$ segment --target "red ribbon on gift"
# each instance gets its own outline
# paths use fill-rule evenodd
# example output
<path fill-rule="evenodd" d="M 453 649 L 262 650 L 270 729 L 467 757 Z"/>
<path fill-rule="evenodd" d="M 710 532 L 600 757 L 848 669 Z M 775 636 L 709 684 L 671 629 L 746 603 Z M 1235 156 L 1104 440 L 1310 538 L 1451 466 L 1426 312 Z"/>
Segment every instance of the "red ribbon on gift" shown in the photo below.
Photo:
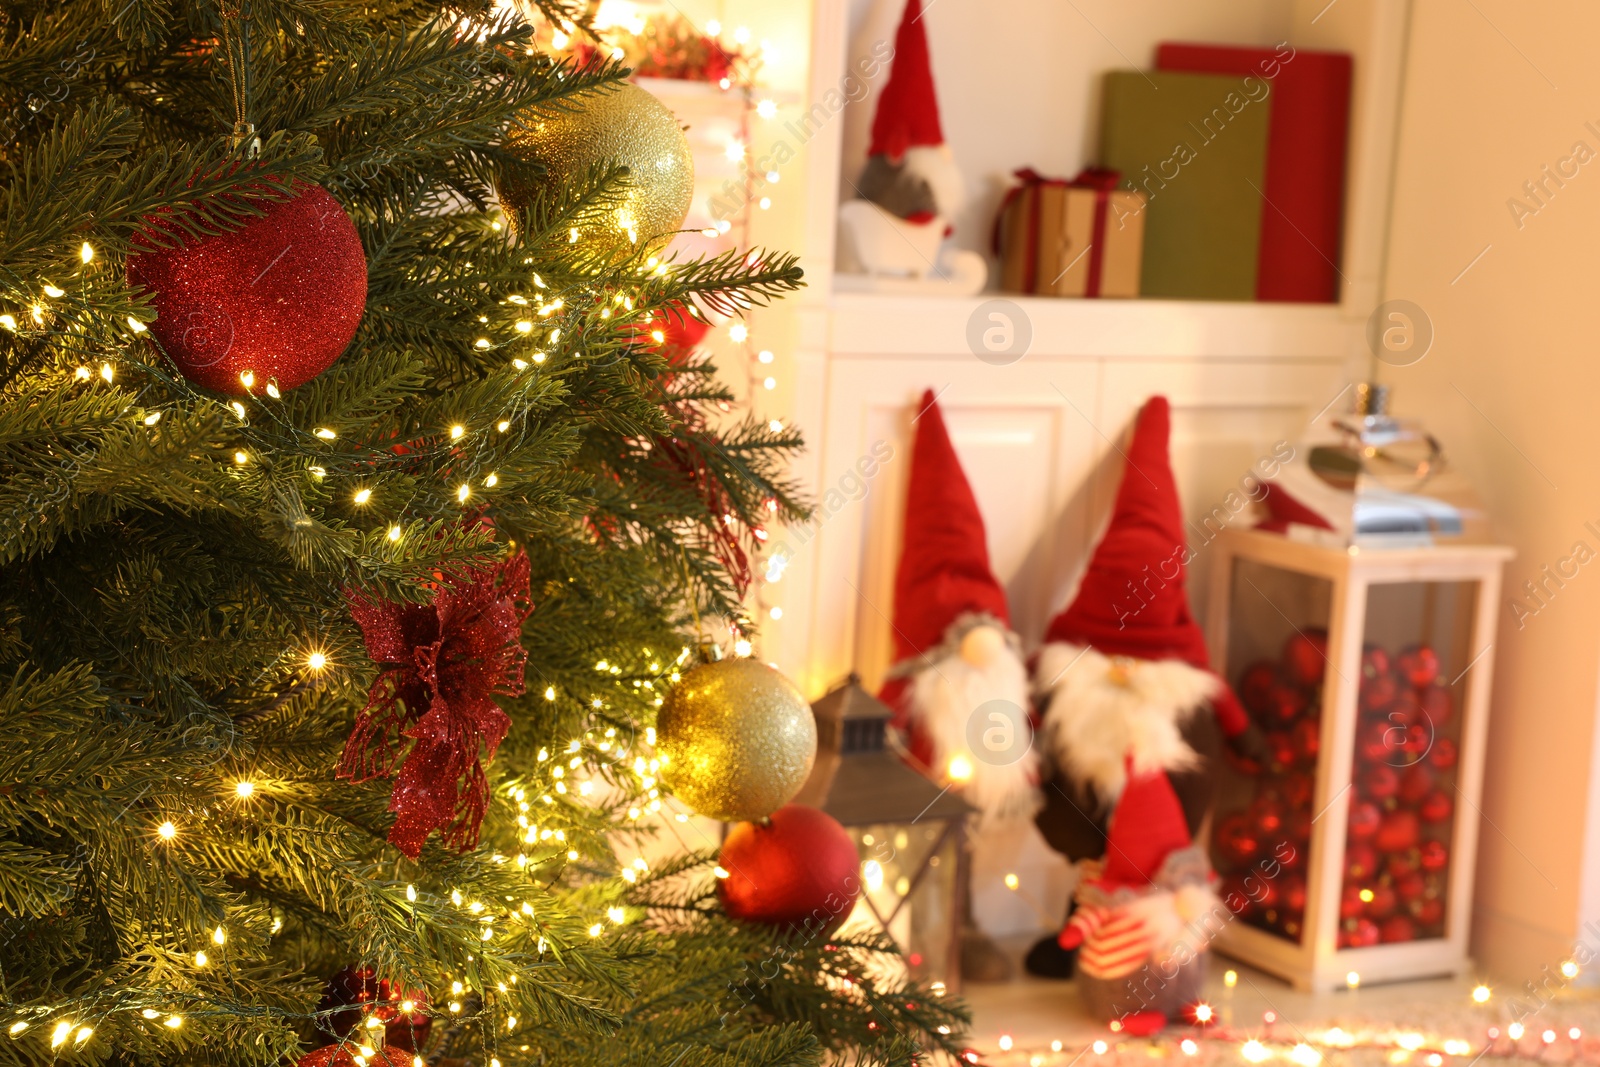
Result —
<path fill-rule="evenodd" d="M 1001 222 L 1018 197 L 1026 196 L 1026 211 L 1023 292 L 1033 293 L 1037 279 L 1038 255 L 1038 209 L 1040 190 L 1045 187 L 1084 188 L 1095 190 L 1096 204 L 1089 257 L 1086 296 L 1096 297 L 1100 295 L 1102 268 L 1102 243 L 1109 212 L 1109 197 L 1122 181 L 1120 171 L 1106 168 L 1091 167 L 1083 169 L 1073 180 L 1045 177 L 1032 168 L 1020 168 L 1013 175 L 1021 183 L 1007 190 L 1000 206 L 992 233 L 992 248 L 996 255 L 1000 254 Z"/>
<path fill-rule="evenodd" d="M 1096 201 L 1091 243 L 1089 251 L 1088 275 L 1085 296 L 1091 298 L 1100 296 L 1103 264 L 1103 248 L 1109 211 L 1109 197 L 1122 181 L 1120 171 L 1108 168 L 1090 167 L 1082 169 L 1070 184 L 1076 188 L 1088 188 L 1095 191 Z"/>

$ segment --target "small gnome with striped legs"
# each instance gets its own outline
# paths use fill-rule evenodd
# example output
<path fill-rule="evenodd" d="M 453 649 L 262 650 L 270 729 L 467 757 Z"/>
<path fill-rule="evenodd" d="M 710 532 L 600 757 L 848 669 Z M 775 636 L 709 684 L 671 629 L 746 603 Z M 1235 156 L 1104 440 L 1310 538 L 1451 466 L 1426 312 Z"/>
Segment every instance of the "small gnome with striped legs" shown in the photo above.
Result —
<path fill-rule="evenodd" d="M 1138 771 L 1135 756 L 1127 757 L 1126 782 L 1111 818 L 1105 859 L 1078 885 L 1076 908 L 1058 938 L 1062 949 L 1079 949 L 1078 986 L 1087 1008 L 1100 1018 L 1119 1024 L 1119 1031 L 1141 1037 L 1161 1030 L 1175 1015 L 1193 1022 L 1206 966 L 1207 943 L 1228 916 L 1212 888 L 1214 877 L 1204 852 L 1192 843 L 1178 799 L 1163 770 Z"/>

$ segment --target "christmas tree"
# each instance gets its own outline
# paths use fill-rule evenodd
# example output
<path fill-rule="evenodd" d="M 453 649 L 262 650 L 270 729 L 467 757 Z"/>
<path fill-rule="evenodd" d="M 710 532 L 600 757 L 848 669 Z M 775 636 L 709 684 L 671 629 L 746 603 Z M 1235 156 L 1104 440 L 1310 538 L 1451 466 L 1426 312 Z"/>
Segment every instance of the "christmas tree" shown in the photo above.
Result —
<path fill-rule="evenodd" d="M 712 848 L 652 870 L 638 850 L 663 801 L 652 723 L 709 618 L 749 630 L 739 603 L 765 525 L 805 514 L 782 466 L 800 439 L 754 418 L 729 422 L 734 397 L 676 336 L 800 286 L 792 256 L 741 252 L 680 263 L 637 221 L 653 178 L 604 161 L 566 177 L 526 139 L 543 121 L 588 114 L 623 91 L 624 68 L 556 61 L 532 43 L 541 18 L 582 35 L 585 4 L 537 0 L 522 14 L 472 0 L 0 0 L 0 724 L 0 1056 L 11 1062 L 441 1064 L 714 1064 L 905 1063 L 954 1046 L 960 1007 L 898 978 L 890 942 L 731 922 L 717 908 Z"/>

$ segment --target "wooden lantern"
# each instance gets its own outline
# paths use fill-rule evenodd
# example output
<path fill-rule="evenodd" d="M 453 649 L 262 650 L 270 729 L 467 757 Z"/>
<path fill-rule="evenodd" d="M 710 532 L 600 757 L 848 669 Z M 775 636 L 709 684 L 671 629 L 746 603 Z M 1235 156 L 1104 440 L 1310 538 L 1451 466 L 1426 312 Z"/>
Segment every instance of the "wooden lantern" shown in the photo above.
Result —
<path fill-rule="evenodd" d="M 1231 915 L 1217 936 L 1219 950 L 1310 990 L 1340 988 L 1357 976 L 1362 983 L 1458 973 L 1466 969 L 1483 761 L 1501 571 L 1511 549 L 1485 545 L 1386 548 L 1317 546 L 1270 534 L 1228 530 L 1215 541 L 1208 628 L 1213 659 L 1267 735 L 1269 758 L 1261 769 L 1236 765 L 1222 769 L 1210 848 Z"/>

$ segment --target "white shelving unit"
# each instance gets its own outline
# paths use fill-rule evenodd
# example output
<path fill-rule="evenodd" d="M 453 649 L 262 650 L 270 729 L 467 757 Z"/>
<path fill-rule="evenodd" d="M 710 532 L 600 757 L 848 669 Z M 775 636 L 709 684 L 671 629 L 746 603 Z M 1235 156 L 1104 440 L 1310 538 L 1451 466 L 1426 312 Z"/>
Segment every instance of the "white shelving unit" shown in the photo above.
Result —
<path fill-rule="evenodd" d="M 957 221 L 957 242 L 981 248 L 1003 176 L 1021 164 L 1068 175 L 1091 158 L 1104 70 L 1150 64 L 1156 41 L 1178 39 L 1345 50 L 1356 57 L 1341 303 L 1322 305 L 1049 299 L 989 293 L 976 298 L 843 292 L 832 276 L 836 212 L 845 173 L 855 172 L 880 83 L 862 98 L 847 79 L 861 50 L 893 35 L 902 0 L 813 0 L 804 89 L 754 139 L 758 155 L 781 143 L 795 152 L 776 189 L 793 214 L 768 239 L 801 253 L 809 286 L 800 296 L 755 314 L 753 330 L 780 352 L 776 390 L 765 395 L 766 411 L 799 425 L 810 447 L 795 471 L 822 506 L 806 529 L 773 531 L 772 544 L 789 558 L 785 577 L 763 594 L 783 618 L 764 622 L 760 649 L 815 697 L 855 668 L 874 687 L 888 666 L 893 574 L 899 552 L 912 405 L 925 387 L 935 389 L 989 524 L 990 555 L 1011 599 L 1014 626 L 1030 644 L 1071 592 L 1104 518 L 1123 463 L 1113 444 L 1147 396 L 1161 391 L 1174 403 L 1173 455 L 1186 511 L 1206 514 L 1277 441 L 1297 441 L 1309 421 L 1367 369 L 1363 327 L 1381 289 L 1397 109 L 1410 0 L 1048 0 L 938 0 L 925 7 L 946 137 L 966 167 L 975 205 Z M 1060 919 L 1066 884 L 1064 869 L 1028 829 L 1011 839 L 986 839 L 976 858 L 977 913 L 1000 935 L 1052 928 Z M 1004 367 L 981 362 L 967 345 L 968 324 L 986 299 L 1012 300 L 1029 319 L 1033 340 L 1025 357 Z M 1202 549 L 1189 589 L 1203 618 L 1208 560 Z M 859 463 L 880 442 L 892 455 L 864 478 Z M 1024 890 L 1009 893 L 1000 880 L 1015 871 Z"/>

